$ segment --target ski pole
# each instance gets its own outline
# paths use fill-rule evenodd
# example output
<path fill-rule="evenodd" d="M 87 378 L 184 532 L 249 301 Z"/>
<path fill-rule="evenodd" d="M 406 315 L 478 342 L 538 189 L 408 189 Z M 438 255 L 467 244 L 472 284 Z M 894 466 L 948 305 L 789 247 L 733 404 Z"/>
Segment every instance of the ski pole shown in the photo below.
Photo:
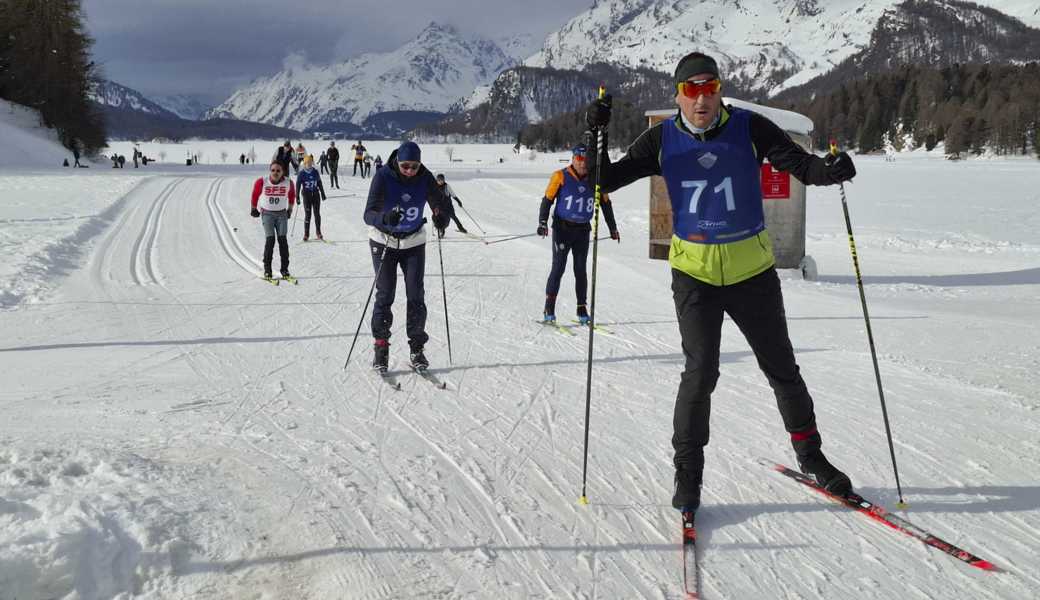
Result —
<path fill-rule="evenodd" d="M 481 232 L 481 233 L 486 235 L 486 232 L 465 208 L 460 202 L 459 206 L 467 216 L 477 227 Z"/>
<path fill-rule="evenodd" d="M 446 334 L 449 357 L 449 364 L 453 365 L 451 346 L 450 331 L 446 294 L 445 279 L 442 246 L 441 241 L 442 237 L 438 231 L 437 235 L 439 256 L 440 260 L 440 266 L 442 285 L 442 294 L 444 309 Z"/>
<path fill-rule="evenodd" d="M 301 207 L 297 205 L 297 210 L 295 211 L 295 215 L 293 219 L 293 221 L 290 232 L 290 236 L 292 236 L 294 232 L 295 226 Z"/>
<path fill-rule="evenodd" d="M 598 223 L 602 193 L 600 182 L 601 168 L 603 156 L 599 154 L 606 146 L 606 133 L 603 127 L 597 127 L 595 131 L 596 141 L 594 152 L 597 158 L 594 188 L 594 211 L 591 234 L 593 241 L 591 285 L 591 292 L 589 308 L 589 328 L 587 367 L 584 439 L 581 495 L 579 499 L 580 504 L 587 505 L 588 501 L 586 493 L 591 400 L 592 366 L 594 334 L 595 330 L 595 314 L 598 237 Z M 600 85 L 597 97 L 601 100 L 605 99 L 605 87 Z"/>
<path fill-rule="evenodd" d="M 358 339 L 359 333 L 363 323 L 376 286 L 380 276 L 385 261 L 385 257 L 389 246 L 389 237 L 384 234 L 384 247 L 380 255 L 380 261 L 369 293 L 351 345 L 343 367 L 346 370 Z M 398 246 L 401 244 L 398 241 Z"/>
<path fill-rule="evenodd" d="M 903 498 L 894 449 L 893 441 L 875 348 L 865 295 L 851 223 L 845 191 L 843 183 L 839 183 L 839 187 L 848 238 L 866 329 L 881 406 L 887 439 L 890 452 L 898 496 L 897 507 L 902 509 L 909 507 Z M 835 140 L 830 140 L 830 152 L 833 156 L 838 154 L 838 147 Z"/>
<path fill-rule="evenodd" d="M 532 233 L 528 234 L 522 234 L 491 241 L 484 241 L 485 245 L 495 244 L 498 243 L 510 241 L 523 238 L 531 237 L 537 235 L 537 233 Z"/>

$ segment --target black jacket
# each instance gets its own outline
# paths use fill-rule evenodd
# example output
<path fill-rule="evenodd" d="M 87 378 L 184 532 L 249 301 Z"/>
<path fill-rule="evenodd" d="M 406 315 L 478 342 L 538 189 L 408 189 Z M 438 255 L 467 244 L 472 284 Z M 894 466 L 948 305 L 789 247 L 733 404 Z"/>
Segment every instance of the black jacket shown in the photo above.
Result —
<path fill-rule="evenodd" d="M 390 156 L 384 168 L 379 169 L 373 176 L 363 217 L 365 223 L 374 227 L 384 233 L 389 233 L 382 220 L 385 200 L 385 178 L 393 178 L 399 181 L 403 179 L 398 166 L 396 149 Z M 450 224 L 450 219 L 454 214 L 450 199 L 446 197 L 436 182 L 434 175 L 427 169 L 425 165 L 421 165 L 418 173 L 412 177 L 423 181 L 427 188 L 427 203 L 435 213 L 433 220 L 435 228 L 443 228 Z"/>

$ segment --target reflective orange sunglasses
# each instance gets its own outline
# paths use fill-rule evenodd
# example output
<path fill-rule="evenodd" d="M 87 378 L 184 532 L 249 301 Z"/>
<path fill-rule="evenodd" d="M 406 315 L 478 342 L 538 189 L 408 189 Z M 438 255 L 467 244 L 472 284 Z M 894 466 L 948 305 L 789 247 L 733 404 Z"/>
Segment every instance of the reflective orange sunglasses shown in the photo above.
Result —
<path fill-rule="evenodd" d="M 701 80 L 685 81 L 677 83 L 677 92 L 685 97 L 693 99 L 701 95 L 711 96 L 719 92 L 722 84 L 721 80 L 717 78 L 706 80 Z"/>

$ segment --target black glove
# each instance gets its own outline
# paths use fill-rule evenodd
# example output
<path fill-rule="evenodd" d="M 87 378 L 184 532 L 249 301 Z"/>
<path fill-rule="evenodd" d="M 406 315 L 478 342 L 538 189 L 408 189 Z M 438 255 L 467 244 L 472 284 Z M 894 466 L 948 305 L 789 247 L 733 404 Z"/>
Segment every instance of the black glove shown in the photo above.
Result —
<path fill-rule="evenodd" d="M 458 197 L 455 197 L 454 200 L 461 208 L 463 205 L 461 201 Z"/>
<path fill-rule="evenodd" d="M 400 223 L 403 218 L 403 214 L 399 207 L 396 207 L 388 212 L 383 214 L 382 219 L 383 224 L 389 227 L 394 227 Z"/>
<path fill-rule="evenodd" d="M 434 209 L 432 218 L 434 227 L 441 233 L 441 237 L 443 237 L 443 232 L 450 224 L 450 216 L 439 210 Z"/>
<path fill-rule="evenodd" d="M 254 207 L 253 207 L 250 212 L 250 216 L 254 218 L 256 218 L 260 217 L 260 213 L 258 209 Z"/>
<path fill-rule="evenodd" d="M 546 222 L 541 222 L 537 228 L 536 233 L 543 238 L 547 236 L 549 232 Z"/>
<path fill-rule="evenodd" d="M 292 214 L 292 210 L 291 209 L 287 209 L 287 219 L 291 219 Z"/>
<path fill-rule="evenodd" d="M 620 235 L 618 230 L 613 228 L 610 232 L 610 238 L 620 243 Z"/>
<path fill-rule="evenodd" d="M 589 127 L 593 129 L 604 128 L 609 124 L 611 116 L 612 98 L 610 94 L 605 94 L 603 98 L 599 98 L 589 104 L 586 110 L 586 121 Z"/>
<path fill-rule="evenodd" d="M 839 183 L 850 180 L 856 175 L 857 171 L 850 156 L 846 152 L 842 151 L 837 154 L 828 154 L 824 160 L 828 174 L 834 183 Z"/>

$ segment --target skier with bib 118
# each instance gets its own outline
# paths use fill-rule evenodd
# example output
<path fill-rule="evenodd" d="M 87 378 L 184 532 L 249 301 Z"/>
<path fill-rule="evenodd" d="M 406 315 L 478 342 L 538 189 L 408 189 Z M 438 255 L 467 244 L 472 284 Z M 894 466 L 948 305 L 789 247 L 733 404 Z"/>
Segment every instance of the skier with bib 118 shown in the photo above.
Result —
<path fill-rule="evenodd" d="M 273 160 L 270 165 L 270 176 L 256 179 L 251 198 L 251 217 L 261 218 L 265 234 L 265 245 L 263 253 L 264 279 L 272 280 L 272 271 L 273 251 L 276 239 L 279 247 L 280 259 L 280 271 L 283 279 L 292 279 L 289 270 L 289 250 L 287 238 L 288 222 L 295 204 L 296 194 L 293 182 L 289 179 L 281 162 Z"/>
<path fill-rule="evenodd" d="M 432 209 L 432 220 L 438 236 L 442 237 L 453 213 L 451 204 L 438 188 L 434 176 L 421 162 L 421 150 L 415 142 L 406 141 L 390 155 L 385 168 L 378 170 L 372 180 L 364 213 L 364 222 L 370 226 L 370 248 L 376 279 L 376 293 L 371 322 L 374 345 L 373 369 L 385 374 L 389 363 L 390 331 L 393 320 L 392 307 L 395 297 L 398 267 L 404 276 L 407 300 L 406 309 L 406 330 L 410 351 L 410 366 L 417 371 L 428 369 L 429 363 L 424 354 L 424 347 L 429 338 L 425 330 L 427 311 L 424 294 L 426 232 L 423 215 L 426 204 Z"/>
<path fill-rule="evenodd" d="M 586 266 L 590 240 L 591 224 L 595 208 L 594 187 L 589 177 L 589 170 L 586 162 L 587 148 L 584 144 L 573 147 L 570 166 L 553 173 L 540 205 L 537 235 L 544 237 L 549 235 L 548 217 L 552 211 L 552 265 L 546 285 L 546 297 L 543 312 L 543 322 L 556 323 L 556 301 L 569 253 L 573 254 L 573 271 L 575 280 L 576 312 L 579 324 L 587 325 L 590 319 L 586 304 L 588 281 Z M 611 239 L 621 242 L 609 198 L 604 193 L 601 198 L 600 207 L 609 230 Z"/>
<path fill-rule="evenodd" d="M 620 160 L 612 165 L 604 154 L 590 159 L 590 171 L 599 160 L 601 188 L 610 192 L 649 175 L 662 175 L 671 199 L 674 231 L 669 252 L 673 295 L 685 359 L 673 416 L 675 487 L 672 505 L 685 513 L 699 508 L 705 448 L 709 440 L 710 399 L 719 375 L 720 346 L 723 316 L 727 313 L 747 340 L 772 389 L 801 470 L 830 492 L 841 496 L 853 490 L 850 478 L 831 464 L 823 454 L 811 396 L 799 371 L 788 332 L 781 290 L 770 239 L 765 227 L 760 177 L 761 162 L 767 158 L 774 169 L 789 172 L 806 185 L 832 185 L 852 179 L 857 173 L 850 157 L 844 152 L 821 159 L 798 147 L 782 129 L 761 114 L 723 105 L 719 70 L 715 59 L 695 51 L 680 60 L 675 70 L 677 115 L 649 128 L 635 140 Z M 592 128 L 607 127 L 612 107 L 608 97 L 590 103 L 585 115 Z"/>

